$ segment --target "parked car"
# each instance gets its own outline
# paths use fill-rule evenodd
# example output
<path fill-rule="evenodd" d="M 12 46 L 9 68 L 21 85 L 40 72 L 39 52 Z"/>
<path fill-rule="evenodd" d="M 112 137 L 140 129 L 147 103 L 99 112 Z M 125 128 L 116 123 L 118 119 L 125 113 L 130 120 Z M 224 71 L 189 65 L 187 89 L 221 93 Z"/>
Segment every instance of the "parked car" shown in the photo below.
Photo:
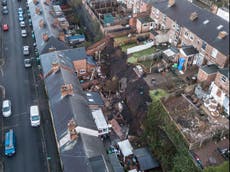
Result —
<path fill-rule="evenodd" d="M 26 37 L 27 35 L 27 31 L 24 29 L 21 30 L 21 35 L 22 37 Z"/>
<path fill-rule="evenodd" d="M 9 14 L 8 13 L 8 7 L 7 6 L 3 6 L 2 10 L 2 14 L 5 15 Z"/>
<path fill-rule="evenodd" d="M 8 24 L 3 24 L 2 27 L 3 31 L 8 31 L 9 29 Z"/>
<path fill-rule="evenodd" d="M 30 54 L 29 50 L 29 46 L 23 46 L 23 54 L 25 55 L 29 55 Z"/>
<path fill-rule="evenodd" d="M 11 111 L 11 101 L 9 100 L 4 100 L 2 104 L 2 113 L 4 117 L 9 117 L 10 116 L 12 112 Z"/>
<path fill-rule="evenodd" d="M 8 156 L 13 156 L 16 152 L 16 139 L 13 129 L 11 129 L 5 133 L 5 155 Z"/>
<path fill-rule="evenodd" d="M 188 151 L 190 152 L 190 154 L 198 167 L 201 167 L 199 168 L 204 169 L 202 162 L 197 154 L 192 151 Z"/>
<path fill-rule="evenodd" d="M 24 21 L 24 19 L 23 14 L 19 14 L 18 18 L 20 22 L 23 21 Z"/>
<path fill-rule="evenodd" d="M 7 0 L 2 0 L 1 4 L 3 5 L 1 6 L 7 6 Z"/>
<path fill-rule="evenodd" d="M 23 14 L 23 10 L 20 6 L 20 8 L 18 8 L 18 15 L 21 14 Z"/>
<path fill-rule="evenodd" d="M 27 21 L 29 22 L 29 26 L 32 26 L 32 20 L 30 19 Z"/>
<path fill-rule="evenodd" d="M 20 23 L 20 27 L 23 28 L 26 26 L 24 21 L 21 21 Z"/>
<path fill-rule="evenodd" d="M 218 146 L 217 150 L 222 156 L 225 160 L 228 160 L 229 159 L 229 155 L 230 153 L 229 148 L 219 148 Z"/>
<path fill-rule="evenodd" d="M 40 126 L 40 115 L 38 105 L 32 105 L 34 106 L 30 106 L 30 117 L 31 125 L 32 127 L 36 127 Z"/>
<path fill-rule="evenodd" d="M 32 66 L 31 61 L 32 60 L 27 58 L 25 59 L 24 60 L 24 67 L 27 68 L 31 67 Z"/>

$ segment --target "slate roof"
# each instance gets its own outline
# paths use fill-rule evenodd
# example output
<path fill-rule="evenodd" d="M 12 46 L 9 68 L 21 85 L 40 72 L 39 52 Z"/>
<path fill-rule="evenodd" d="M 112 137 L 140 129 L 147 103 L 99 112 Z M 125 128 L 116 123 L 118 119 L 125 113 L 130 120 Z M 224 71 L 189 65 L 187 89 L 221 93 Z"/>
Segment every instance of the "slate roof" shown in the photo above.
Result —
<path fill-rule="evenodd" d="M 96 105 L 103 106 L 104 104 L 104 102 L 101 97 L 99 93 L 97 92 L 85 92 L 85 93 L 87 97 L 89 106 L 90 105 Z M 92 101 L 88 100 L 91 99 L 94 101 Z"/>
<path fill-rule="evenodd" d="M 153 19 L 148 16 L 144 17 L 141 17 L 137 19 L 143 24 L 146 23 L 153 22 Z"/>
<path fill-rule="evenodd" d="M 124 172 L 124 168 L 122 167 L 116 154 L 114 153 L 108 155 L 113 169 L 114 171 L 115 172 Z"/>
<path fill-rule="evenodd" d="M 68 50 L 52 52 L 41 55 L 41 62 L 43 74 L 46 74 L 50 71 L 52 62 L 57 62 L 66 68 L 61 67 L 59 71 L 47 77 L 44 81 L 46 90 L 49 100 L 50 109 L 53 123 L 56 134 L 57 139 L 59 146 L 60 157 L 64 167 L 64 172 L 75 172 L 77 168 L 77 170 L 87 172 L 94 172 L 92 165 L 89 160 L 89 158 L 100 156 L 104 157 L 106 164 L 104 167 L 108 168 L 108 171 L 112 171 L 110 165 L 108 161 L 108 157 L 105 150 L 102 141 L 97 137 L 88 135 L 80 133 L 77 141 L 69 141 L 69 135 L 67 129 L 68 122 L 73 118 L 78 126 L 85 127 L 90 129 L 97 130 L 96 125 L 94 122 L 91 112 L 89 108 L 86 96 L 82 89 L 75 73 L 68 69 L 75 70 L 71 60 L 70 54 L 75 55 L 75 59 L 79 55 L 80 59 L 85 52 L 82 52 L 78 54 L 72 53 L 75 51 L 84 51 L 84 49 L 77 50 L 75 49 L 72 50 Z M 74 92 L 73 96 L 70 95 L 63 98 L 61 98 L 61 93 L 60 89 L 62 84 L 72 84 Z M 56 56 L 60 54 L 63 56 Z"/>
<path fill-rule="evenodd" d="M 185 46 L 187 47 L 183 47 L 181 48 L 186 56 L 189 56 L 194 55 L 198 53 L 200 53 L 192 46 Z"/>
<path fill-rule="evenodd" d="M 219 72 L 229 79 L 229 68 L 222 68 L 224 69 L 220 69 Z"/>
<path fill-rule="evenodd" d="M 213 64 L 209 65 L 206 65 L 201 67 L 201 68 L 204 72 L 208 74 L 212 74 L 217 73 L 217 72 L 219 69 L 217 65 Z"/>
<path fill-rule="evenodd" d="M 166 15 L 174 21 L 181 26 L 186 28 L 188 29 L 202 39 L 228 57 L 229 53 L 229 33 L 228 34 L 224 39 L 219 39 L 217 38 L 219 31 L 224 31 L 229 32 L 229 28 L 229 23 L 220 17 L 204 9 L 202 9 L 187 0 L 175 0 L 175 4 L 171 7 L 168 7 L 168 0 L 154 1 L 156 0 L 145 0 L 145 2 L 150 4 Z M 198 17 L 196 20 L 192 21 L 189 19 L 190 15 L 193 11 L 198 13 Z M 223 28 L 219 30 L 216 28 L 222 24 Z M 205 24 L 202 23 L 206 20 L 207 20 L 211 21 L 205 25 Z"/>
<path fill-rule="evenodd" d="M 58 38 L 59 30 L 52 27 L 51 23 L 52 24 L 54 20 L 54 17 L 49 14 L 50 8 L 49 10 L 50 7 L 46 5 L 44 5 L 43 1 L 41 1 L 36 5 L 32 2 L 34 1 L 29 1 L 28 3 L 32 21 L 33 27 L 34 32 L 37 46 L 39 54 L 41 54 L 49 52 L 49 48 L 56 48 L 56 50 L 62 50 L 71 48 L 65 43 L 57 39 Z M 49 40 L 46 42 L 44 42 L 42 36 L 45 32 L 46 33 L 49 35 Z M 42 20 L 46 23 L 46 26 L 44 28 L 40 28 L 39 25 L 39 21 Z M 42 10 L 42 14 L 40 15 L 36 14 L 35 11 L 36 7 L 40 8 Z"/>
<path fill-rule="evenodd" d="M 147 148 L 140 148 L 133 150 L 133 152 L 136 157 L 138 162 L 139 162 L 140 170 L 148 170 L 159 167 L 160 166 L 158 162 L 153 158 L 150 152 Z"/>

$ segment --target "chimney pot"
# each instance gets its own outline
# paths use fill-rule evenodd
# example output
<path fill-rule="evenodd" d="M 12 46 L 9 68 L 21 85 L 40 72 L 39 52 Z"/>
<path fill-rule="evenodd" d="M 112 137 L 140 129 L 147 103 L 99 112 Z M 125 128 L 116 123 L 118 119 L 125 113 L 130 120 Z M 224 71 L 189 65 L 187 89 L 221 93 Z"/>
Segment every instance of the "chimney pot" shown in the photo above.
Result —
<path fill-rule="evenodd" d="M 219 40 L 220 39 L 223 39 L 229 34 L 225 31 L 220 31 L 218 35 Z"/>
<path fill-rule="evenodd" d="M 172 7 L 175 3 L 175 0 L 168 0 L 168 7 Z"/>
<path fill-rule="evenodd" d="M 73 88 L 72 84 L 65 84 L 61 86 L 61 97 L 63 98 L 68 95 L 74 95 Z"/>
<path fill-rule="evenodd" d="M 193 12 L 192 14 L 191 12 L 190 19 L 192 21 L 193 21 L 197 19 L 198 17 L 198 16 L 197 12 Z"/>

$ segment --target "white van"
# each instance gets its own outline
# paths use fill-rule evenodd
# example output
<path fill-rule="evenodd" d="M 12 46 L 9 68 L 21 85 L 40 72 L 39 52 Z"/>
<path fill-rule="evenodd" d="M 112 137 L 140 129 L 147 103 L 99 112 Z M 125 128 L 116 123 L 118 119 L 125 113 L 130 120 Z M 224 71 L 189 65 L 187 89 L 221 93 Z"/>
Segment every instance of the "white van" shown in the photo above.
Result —
<path fill-rule="evenodd" d="M 40 116 L 39 109 L 37 105 L 32 105 L 34 106 L 30 106 L 30 116 L 31 126 L 34 127 L 40 126 Z"/>

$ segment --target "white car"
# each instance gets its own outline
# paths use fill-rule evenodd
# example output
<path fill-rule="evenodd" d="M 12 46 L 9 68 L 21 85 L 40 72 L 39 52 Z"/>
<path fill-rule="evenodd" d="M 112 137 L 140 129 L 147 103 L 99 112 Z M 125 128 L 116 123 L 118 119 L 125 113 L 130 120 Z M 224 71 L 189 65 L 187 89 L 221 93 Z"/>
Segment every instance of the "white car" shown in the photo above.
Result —
<path fill-rule="evenodd" d="M 30 117 L 31 125 L 32 127 L 36 127 L 40 126 L 40 115 L 38 105 L 32 105 L 34 106 L 30 106 Z"/>
<path fill-rule="evenodd" d="M 29 50 L 29 46 L 23 46 L 23 54 L 25 55 L 29 55 L 30 54 Z"/>
<path fill-rule="evenodd" d="M 26 37 L 27 35 L 27 31 L 24 29 L 21 30 L 21 35 L 22 37 Z"/>
<path fill-rule="evenodd" d="M 25 59 L 24 60 L 24 67 L 27 68 L 31 67 L 32 66 L 31 61 L 32 60 L 27 58 Z"/>
<path fill-rule="evenodd" d="M 11 101 L 9 100 L 4 100 L 2 104 L 2 113 L 4 117 L 9 117 L 11 114 Z"/>
<path fill-rule="evenodd" d="M 24 21 L 21 21 L 20 23 L 20 27 L 23 28 L 26 26 Z"/>

